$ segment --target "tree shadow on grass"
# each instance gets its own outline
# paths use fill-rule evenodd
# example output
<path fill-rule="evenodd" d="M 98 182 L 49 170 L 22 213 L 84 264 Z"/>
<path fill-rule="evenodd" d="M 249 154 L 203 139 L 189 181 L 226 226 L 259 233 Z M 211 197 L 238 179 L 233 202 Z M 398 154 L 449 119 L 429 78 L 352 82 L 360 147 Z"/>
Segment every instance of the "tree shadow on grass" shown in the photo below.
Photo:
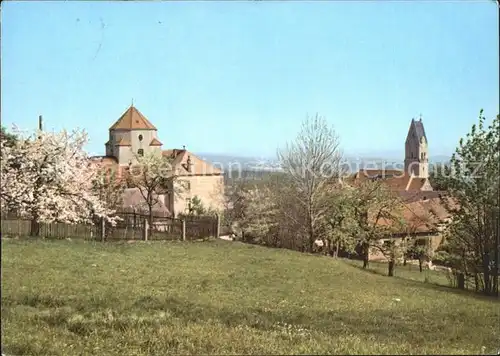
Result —
<path fill-rule="evenodd" d="M 112 332 L 121 332 L 132 329 L 150 331 L 158 329 L 162 324 L 180 322 L 184 324 L 197 324 L 201 326 L 208 326 L 212 323 L 217 323 L 230 328 L 246 327 L 259 332 L 267 332 L 274 331 L 286 338 L 290 330 L 283 330 L 284 323 L 307 330 L 317 337 L 339 337 L 356 335 L 363 340 L 375 340 L 382 343 L 402 342 L 417 349 L 427 341 L 433 342 L 444 336 L 440 332 L 451 321 L 449 310 L 433 311 L 433 323 L 428 324 L 429 315 L 420 313 L 401 313 L 401 309 L 354 310 L 337 305 L 335 310 L 322 310 L 291 308 L 284 310 L 255 307 L 246 308 L 238 305 L 230 306 L 221 306 L 201 303 L 180 297 L 143 295 L 135 299 L 132 303 L 114 305 L 114 300 L 104 304 L 104 299 L 84 310 L 78 310 L 74 308 L 51 308 L 49 312 L 41 312 L 36 319 L 54 328 L 63 328 L 76 335 L 86 337 L 97 331 L 104 337 L 111 336 Z M 427 325 L 424 331 L 421 325 Z M 477 319 L 470 322 L 478 323 Z M 457 319 L 455 314 L 453 320 Z"/>
<path fill-rule="evenodd" d="M 385 273 L 369 268 L 365 269 L 361 266 L 356 265 L 348 262 L 343 262 L 347 265 L 362 271 L 365 273 L 369 273 L 385 277 L 404 281 L 408 285 L 416 286 L 416 287 L 434 290 L 442 292 L 450 293 L 463 296 L 472 297 L 476 299 L 481 300 L 495 301 L 500 302 L 500 298 L 493 296 L 488 296 L 474 291 L 469 289 L 467 290 L 462 290 L 451 286 L 447 286 L 433 282 L 426 282 L 410 279 L 400 276 L 396 276 L 390 277 Z"/>
<path fill-rule="evenodd" d="M 199 304 L 190 301 L 172 297 L 162 298 L 148 296 L 139 298 L 134 304 L 134 308 L 146 309 L 158 311 L 167 311 L 173 316 L 187 322 L 199 322 L 203 323 L 211 320 L 219 322 L 228 327 L 236 327 L 242 325 L 258 330 L 265 331 L 276 330 L 278 324 L 283 323 L 300 326 L 330 334 L 350 334 L 354 333 L 369 337 L 373 336 L 378 338 L 382 337 L 393 338 L 395 329 L 400 333 L 410 333 L 414 332 L 404 320 L 388 311 L 377 311 L 376 315 L 363 311 L 324 311 L 306 312 L 298 309 L 294 310 L 281 311 L 258 308 L 252 308 L 244 310 L 236 310 L 227 307 L 219 308 L 211 305 Z"/>

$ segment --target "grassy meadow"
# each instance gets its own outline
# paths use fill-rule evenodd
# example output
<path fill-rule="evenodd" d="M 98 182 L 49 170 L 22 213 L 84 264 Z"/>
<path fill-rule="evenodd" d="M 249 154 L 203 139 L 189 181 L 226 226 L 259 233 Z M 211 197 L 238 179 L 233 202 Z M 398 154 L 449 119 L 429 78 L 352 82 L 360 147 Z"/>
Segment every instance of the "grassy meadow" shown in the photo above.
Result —
<path fill-rule="evenodd" d="M 370 271 L 361 270 L 360 263 L 232 242 L 216 241 L 190 243 L 168 242 L 107 243 L 76 241 L 32 241 L 3 239 L 2 244 L 2 292 L 1 296 L 2 350 L 6 355 L 136 355 L 191 354 L 432 354 L 477 354 L 483 351 L 492 354 L 500 347 L 500 302 L 424 281 L 417 267 L 396 267 L 396 278 L 384 277 L 384 265 L 374 264 Z M 446 278 L 436 272 L 429 276 L 431 282 L 446 284 Z"/>

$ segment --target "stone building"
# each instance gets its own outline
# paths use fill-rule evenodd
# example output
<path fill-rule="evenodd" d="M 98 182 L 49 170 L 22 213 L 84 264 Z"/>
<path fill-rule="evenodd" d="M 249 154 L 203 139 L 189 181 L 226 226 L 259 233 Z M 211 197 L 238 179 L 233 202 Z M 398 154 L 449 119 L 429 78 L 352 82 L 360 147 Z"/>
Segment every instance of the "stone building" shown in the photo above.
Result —
<path fill-rule="evenodd" d="M 159 192 L 160 203 L 154 208 L 168 215 L 177 216 L 181 213 L 186 213 L 190 210 L 191 200 L 197 195 L 205 207 L 217 210 L 222 209 L 224 191 L 222 170 L 205 161 L 184 148 L 163 149 L 163 145 L 158 136 L 157 128 L 132 104 L 109 129 L 109 139 L 105 145 L 106 155 L 92 157 L 93 162 L 109 172 L 115 171 L 117 179 L 125 179 L 130 166 L 137 162 L 136 156 L 141 156 L 147 153 L 155 153 L 169 159 L 178 177 L 175 184 L 183 184 L 180 194 L 163 194 Z M 138 208 L 144 205 L 141 195 L 137 193 L 137 188 L 128 188 L 124 195 L 124 208 Z"/>
<path fill-rule="evenodd" d="M 429 177 L 428 147 L 424 126 L 421 119 L 417 121 L 413 119 L 412 120 L 406 140 L 405 145 L 405 152 L 404 169 L 406 174 L 425 179 Z"/>

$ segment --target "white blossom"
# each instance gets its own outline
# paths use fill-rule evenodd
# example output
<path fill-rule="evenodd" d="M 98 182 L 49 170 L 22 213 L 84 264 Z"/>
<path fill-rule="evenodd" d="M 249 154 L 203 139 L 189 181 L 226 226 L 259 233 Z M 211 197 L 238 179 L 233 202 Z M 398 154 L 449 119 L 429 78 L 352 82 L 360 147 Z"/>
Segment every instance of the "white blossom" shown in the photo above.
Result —
<path fill-rule="evenodd" d="M 29 218 L 39 222 L 55 222 L 76 223 L 87 222 L 92 223 L 93 217 L 101 217 L 112 223 L 118 218 L 112 216 L 114 212 L 104 206 L 94 192 L 92 184 L 98 173 L 98 168 L 92 164 L 87 154 L 83 148 L 87 141 L 86 132 L 77 130 L 70 133 L 64 130 L 56 133 L 38 131 L 33 135 L 27 136 L 17 130 L 18 142 L 12 147 L 7 147 L 4 142 L 0 142 L 1 148 L 0 189 L 0 201 L 2 211 L 7 210 L 14 211 L 21 216 Z"/>

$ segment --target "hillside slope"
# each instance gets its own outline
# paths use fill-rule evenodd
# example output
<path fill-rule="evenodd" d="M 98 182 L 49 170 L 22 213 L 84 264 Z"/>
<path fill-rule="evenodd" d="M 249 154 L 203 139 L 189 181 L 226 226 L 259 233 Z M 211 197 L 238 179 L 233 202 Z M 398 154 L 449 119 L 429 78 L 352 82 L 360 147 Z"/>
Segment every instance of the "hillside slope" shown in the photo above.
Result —
<path fill-rule="evenodd" d="M 62 355 L 74 354 L 137 355 L 174 353 L 181 354 L 275 354 L 320 353 L 324 354 L 397 353 L 479 353 L 483 345 L 490 354 L 499 348 L 500 332 L 498 326 L 500 303 L 491 300 L 452 292 L 445 289 L 413 281 L 386 277 L 365 271 L 341 260 L 228 242 L 107 244 L 71 241 L 57 242 L 2 240 L 2 311 L 3 353 L 16 355 L 39 354 Z"/>

